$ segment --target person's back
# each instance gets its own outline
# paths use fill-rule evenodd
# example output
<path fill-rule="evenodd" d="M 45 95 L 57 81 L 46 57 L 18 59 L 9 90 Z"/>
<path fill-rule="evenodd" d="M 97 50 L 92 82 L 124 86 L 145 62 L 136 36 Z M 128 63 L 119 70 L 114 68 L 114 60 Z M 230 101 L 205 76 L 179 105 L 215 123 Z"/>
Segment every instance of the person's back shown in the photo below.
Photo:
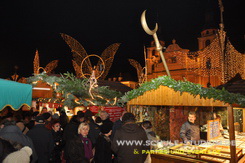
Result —
<path fill-rule="evenodd" d="M 80 123 L 79 119 L 82 117 L 79 118 L 77 115 L 74 115 L 70 121 L 66 126 L 63 134 L 63 139 L 65 143 L 64 154 L 66 160 L 68 157 L 68 150 L 67 152 L 69 145 L 70 141 L 74 139 L 78 136 L 77 129 L 78 131 L 78 127 Z"/>
<path fill-rule="evenodd" d="M 143 128 L 139 126 L 135 123 L 135 119 L 132 113 L 126 113 L 123 117 L 123 121 L 124 125 L 121 128 L 117 129 L 117 130 L 114 136 L 112 144 L 112 150 L 117 154 L 118 160 L 119 163 L 131 162 L 138 163 L 143 163 L 145 160 L 147 155 L 141 153 L 145 150 L 149 150 L 151 148 L 150 147 L 146 145 L 147 137 L 147 136 Z M 126 120 L 127 116 L 133 116 L 128 118 L 130 120 Z"/>
<path fill-rule="evenodd" d="M 37 124 L 26 134 L 32 139 L 36 151 L 38 156 L 38 162 L 41 163 L 45 163 L 49 161 L 51 152 L 52 152 L 53 148 L 53 139 L 51 131 L 50 131 L 46 128 L 44 124 L 44 120 L 41 118 L 38 118 L 38 116 L 35 123 Z M 39 119 L 42 119 L 43 122 L 42 123 L 38 123 L 42 121 Z"/>
<path fill-rule="evenodd" d="M 32 140 L 27 136 L 23 134 L 17 126 L 13 125 L 11 125 L 4 127 L 0 132 L 0 137 L 1 137 L 8 140 L 19 143 L 20 144 L 24 146 L 29 146 L 32 150 L 33 151 L 32 154 L 32 162 L 35 162 L 37 160 L 37 156 Z"/>

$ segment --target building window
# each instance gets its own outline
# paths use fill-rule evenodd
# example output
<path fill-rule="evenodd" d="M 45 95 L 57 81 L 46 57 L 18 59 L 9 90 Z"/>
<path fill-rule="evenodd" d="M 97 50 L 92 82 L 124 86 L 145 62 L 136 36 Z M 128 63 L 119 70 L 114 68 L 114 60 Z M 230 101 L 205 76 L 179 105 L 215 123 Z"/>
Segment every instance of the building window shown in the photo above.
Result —
<path fill-rule="evenodd" d="M 206 48 L 209 44 L 210 46 L 211 41 L 210 40 L 206 40 L 205 42 L 205 46 Z"/>

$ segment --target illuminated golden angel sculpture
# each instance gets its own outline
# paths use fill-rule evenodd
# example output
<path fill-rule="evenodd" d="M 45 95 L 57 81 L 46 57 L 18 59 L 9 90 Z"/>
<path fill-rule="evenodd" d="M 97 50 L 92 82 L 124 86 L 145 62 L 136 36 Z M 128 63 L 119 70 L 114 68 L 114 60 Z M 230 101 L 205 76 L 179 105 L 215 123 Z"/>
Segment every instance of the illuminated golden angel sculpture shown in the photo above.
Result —
<path fill-rule="evenodd" d="M 41 68 L 45 73 L 49 73 L 51 72 L 56 68 L 58 64 L 58 60 L 54 60 L 47 64 L 45 68 L 41 67 L 40 68 L 39 54 L 37 49 L 36 51 L 34 61 L 33 63 L 34 67 L 34 74 L 39 74 Z"/>
<path fill-rule="evenodd" d="M 75 39 L 68 35 L 63 33 L 61 33 L 61 35 L 64 40 L 68 45 L 70 47 L 71 51 L 73 54 L 73 59 L 72 61 L 76 74 L 77 77 L 81 77 L 88 78 L 92 75 L 93 71 L 95 71 L 95 78 L 104 80 L 108 74 L 109 71 L 113 62 L 115 53 L 116 53 L 120 45 L 120 43 L 115 43 L 106 48 L 103 52 L 101 56 L 95 55 L 96 54 L 88 55 L 87 53 L 83 46 Z M 99 59 L 96 66 L 92 65 L 91 62 L 90 58 L 92 58 L 93 57 Z"/>
<path fill-rule="evenodd" d="M 146 77 L 147 73 L 145 72 L 145 68 L 147 67 L 142 68 L 142 67 L 139 62 L 133 59 L 128 59 L 131 65 L 135 68 L 137 72 L 138 80 L 139 85 L 143 84 L 146 80 Z"/>

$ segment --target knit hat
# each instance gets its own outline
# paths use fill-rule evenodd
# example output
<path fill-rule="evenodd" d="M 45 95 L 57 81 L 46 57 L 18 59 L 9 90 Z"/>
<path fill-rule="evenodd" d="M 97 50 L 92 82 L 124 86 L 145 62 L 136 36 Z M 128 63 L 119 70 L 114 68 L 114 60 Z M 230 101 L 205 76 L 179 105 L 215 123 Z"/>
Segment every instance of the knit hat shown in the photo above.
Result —
<path fill-rule="evenodd" d="M 39 116 L 37 116 L 35 120 L 36 122 L 40 123 L 44 123 L 45 118 L 41 115 Z"/>
<path fill-rule="evenodd" d="M 51 114 L 47 112 L 45 113 L 42 114 L 42 115 L 44 118 L 46 120 L 51 117 Z"/>
<path fill-rule="evenodd" d="M 112 129 L 111 125 L 101 125 L 100 128 L 102 134 L 106 134 L 110 132 Z"/>
<path fill-rule="evenodd" d="M 29 163 L 30 161 L 30 157 L 32 154 L 32 149 L 30 147 L 26 146 L 24 147 L 19 150 L 9 154 L 3 161 L 3 163 Z"/>

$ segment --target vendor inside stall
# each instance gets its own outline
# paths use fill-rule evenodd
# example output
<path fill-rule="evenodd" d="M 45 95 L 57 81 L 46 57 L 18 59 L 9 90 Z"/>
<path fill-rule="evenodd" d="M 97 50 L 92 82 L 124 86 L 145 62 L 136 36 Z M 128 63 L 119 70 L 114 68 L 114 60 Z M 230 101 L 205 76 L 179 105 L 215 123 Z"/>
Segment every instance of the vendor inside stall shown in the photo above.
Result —
<path fill-rule="evenodd" d="M 194 112 L 189 112 L 188 115 L 188 119 L 182 126 L 180 130 L 180 136 L 184 143 L 193 144 L 194 144 L 198 141 L 200 140 L 200 130 L 199 126 L 195 124 L 196 117 L 196 113 Z"/>

